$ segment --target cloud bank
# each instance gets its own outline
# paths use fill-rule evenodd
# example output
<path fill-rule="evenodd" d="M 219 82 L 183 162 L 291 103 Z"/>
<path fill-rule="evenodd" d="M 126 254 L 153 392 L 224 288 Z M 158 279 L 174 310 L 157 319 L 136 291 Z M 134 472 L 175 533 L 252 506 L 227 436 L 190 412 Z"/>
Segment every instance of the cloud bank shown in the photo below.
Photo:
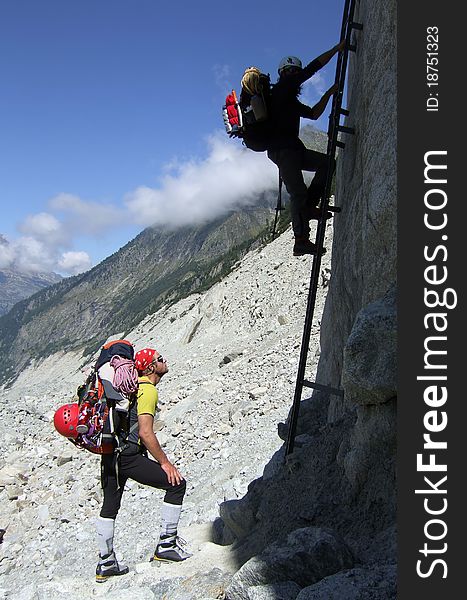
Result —
<path fill-rule="evenodd" d="M 21 235 L 18 239 L 7 242 L 2 238 L 0 245 L 0 268 L 13 268 L 22 272 L 53 271 L 73 275 L 88 270 L 92 265 L 91 257 L 82 249 L 75 248 L 76 238 L 86 236 L 97 240 L 105 232 L 131 224 L 143 228 L 149 226 L 160 226 L 172 229 L 190 224 L 194 225 L 210 221 L 231 210 L 254 203 L 259 194 L 277 186 L 277 170 L 264 153 L 254 153 L 244 148 L 238 140 L 229 140 L 224 133 L 218 132 L 207 138 L 207 152 L 205 158 L 173 162 L 167 166 L 158 187 L 141 186 L 125 194 L 119 203 L 107 204 L 81 198 L 70 193 L 61 193 L 50 199 L 45 210 L 27 217 L 18 228 Z"/>
<path fill-rule="evenodd" d="M 226 140 L 218 134 L 209 138 L 208 143 L 210 151 L 207 159 L 189 161 L 172 167 L 171 171 L 162 178 L 160 189 L 141 186 L 126 196 L 125 205 L 132 222 L 142 225 L 146 223 L 173 228 L 190 224 L 196 224 L 211 220 L 230 210 L 253 203 L 259 193 L 277 186 L 277 169 L 266 157 L 263 153 L 254 153 L 244 149 L 238 141 Z"/>

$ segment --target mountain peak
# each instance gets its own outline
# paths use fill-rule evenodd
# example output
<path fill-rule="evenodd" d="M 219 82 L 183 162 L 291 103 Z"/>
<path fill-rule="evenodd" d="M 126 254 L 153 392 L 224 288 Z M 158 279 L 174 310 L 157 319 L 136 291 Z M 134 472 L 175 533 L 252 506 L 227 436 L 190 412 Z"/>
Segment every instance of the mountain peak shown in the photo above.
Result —
<path fill-rule="evenodd" d="M 52 272 L 51 273 L 39 272 L 23 273 L 13 268 L 0 268 L 0 316 L 8 313 L 15 304 L 31 296 L 37 292 L 58 282 L 63 278 L 59 275 Z M 5 239 L 0 234 L 0 243 L 3 244 Z"/>

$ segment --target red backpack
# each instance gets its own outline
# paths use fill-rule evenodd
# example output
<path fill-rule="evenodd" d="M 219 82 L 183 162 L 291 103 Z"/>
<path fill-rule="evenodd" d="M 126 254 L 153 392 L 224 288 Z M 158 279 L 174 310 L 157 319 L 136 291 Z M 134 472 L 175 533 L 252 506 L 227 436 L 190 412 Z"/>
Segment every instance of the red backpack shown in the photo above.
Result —
<path fill-rule="evenodd" d="M 246 70 L 242 79 L 242 87 L 239 101 L 234 89 L 227 95 L 223 109 L 223 119 L 227 134 L 231 137 L 241 138 L 245 146 L 252 150 L 260 152 L 267 151 L 270 139 L 272 123 L 270 117 L 270 107 L 271 89 L 270 76 L 260 72 L 256 67 L 251 67 Z M 248 84 L 253 81 L 253 86 Z"/>
<path fill-rule="evenodd" d="M 127 418 L 129 409 L 134 401 L 138 385 L 137 372 L 134 363 L 134 347 L 128 340 L 115 340 L 103 346 L 99 356 L 90 374 L 84 383 L 77 390 L 78 401 L 61 406 L 54 414 L 54 424 L 57 431 L 78 447 L 96 454 L 109 454 L 113 453 L 119 442 L 117 433 L 121 428 L 122 419 Z M 109 373 L 112 380 L 108 379 Z"/>

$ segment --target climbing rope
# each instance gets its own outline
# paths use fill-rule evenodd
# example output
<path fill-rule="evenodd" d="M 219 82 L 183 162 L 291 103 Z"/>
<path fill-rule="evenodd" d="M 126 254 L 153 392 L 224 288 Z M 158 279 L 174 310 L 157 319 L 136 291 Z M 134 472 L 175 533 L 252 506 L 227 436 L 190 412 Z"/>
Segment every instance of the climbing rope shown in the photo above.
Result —
<path fill-rule="evenodd" d="M 261 71 L 256 67 L 253 66 L 246 69 L 242 78 L 241 83 L 242 88 L 249 94 L 252 96 L 261 93 L 262 91 L 260 80 Z"/>
<path fill-rule="evenodd" d="M 118 355 L 114 355 L 110 360 L 110 364 L 114 369 L 115 372 L 113 381 L 113 385 L 116 390 L 123 394 L 129 395 L 137 391 L 138 387 L 138 373 L 133 361 L 122 357 Z"/>

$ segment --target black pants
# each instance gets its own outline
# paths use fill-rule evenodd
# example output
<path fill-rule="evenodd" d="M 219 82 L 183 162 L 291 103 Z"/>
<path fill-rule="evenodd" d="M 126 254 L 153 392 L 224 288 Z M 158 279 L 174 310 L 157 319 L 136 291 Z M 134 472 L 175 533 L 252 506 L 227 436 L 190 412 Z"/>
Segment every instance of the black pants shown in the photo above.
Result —
<path fill-rule="evenodd" d="M 145 485 L 166 491 L 164 501 L 170 504 L 181 505 L 186 491 L 186 483 L 183 479 L 179 485 L 173 485 L 169 483 L 166 473 L 156 461 L 151 460 L 141 453 L 131 448 L 122 452 L 119 461 L 118 483 L 114 455 L 103 455 L 101 462 L 101 481 L 104 497 L 103 505 L 100 513 L 100 517 L 115 519 L 119 510 L 125 483 L 128 478 Z"/>
<path fill-rule="evenodd" d="M 286 148 L 279 150 L 268 150 L 268 157 L 278 166 L 281 177 L 290 196 L 292 227 L 295 237 L 308 237 L 310 231 L 309 224 L 309 217 L 307 213 L 307 208 L 317 206 L 325 187 L 328 169 L 328 155 L 302 147 L 298 146 L 293 148 Z M 302 171 L 315 171 L 315 175 L 309 187 L 306 186 Z M 331 160 L 331 170 L 335 169 L 335 161 Z"/>

